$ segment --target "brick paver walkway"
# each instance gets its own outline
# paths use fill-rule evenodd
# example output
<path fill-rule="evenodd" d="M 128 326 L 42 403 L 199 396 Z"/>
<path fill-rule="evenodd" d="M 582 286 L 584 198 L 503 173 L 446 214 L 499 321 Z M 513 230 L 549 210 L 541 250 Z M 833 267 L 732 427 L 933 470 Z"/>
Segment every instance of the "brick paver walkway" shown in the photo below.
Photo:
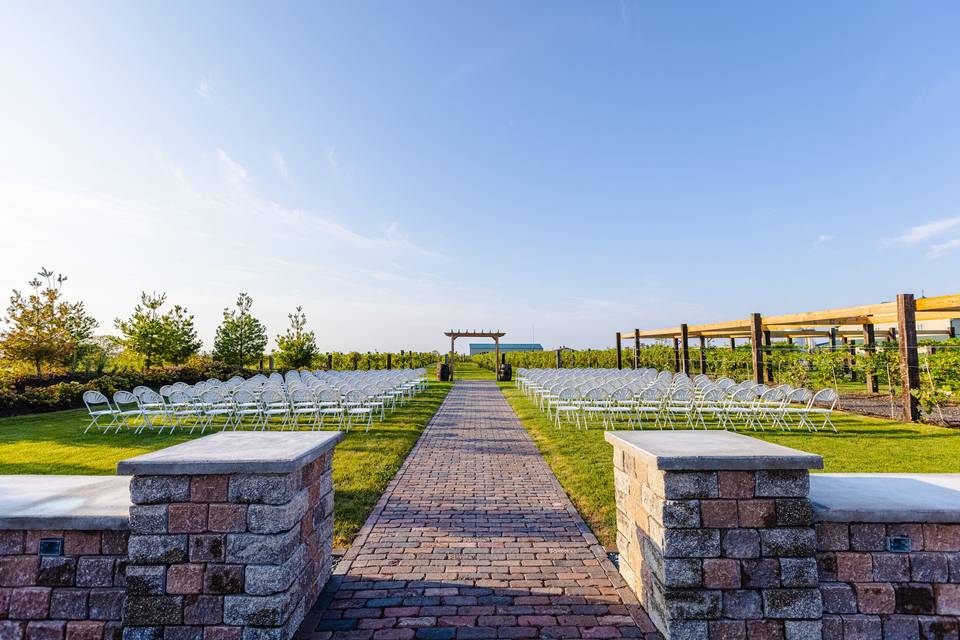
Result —
<path fill-rule="evenodd" d="M 330 638 L 581 638 L 657 637 L 652 625 L 561 488 L 543 458 L 494 383 L 485 381 L 458 381 L 337 568 L 323 595 L 300 628 L 299 637 L 306 640 Z"/>

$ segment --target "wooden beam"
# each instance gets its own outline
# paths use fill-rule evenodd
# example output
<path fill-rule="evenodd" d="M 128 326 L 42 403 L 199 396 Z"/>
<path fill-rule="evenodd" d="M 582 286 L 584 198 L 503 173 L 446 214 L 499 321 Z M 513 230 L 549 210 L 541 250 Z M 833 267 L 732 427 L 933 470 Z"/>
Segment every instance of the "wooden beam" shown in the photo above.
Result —
<path fill-rule="evenodd" d="M 681 350 L 681 363 L 683 372 L 688 375 L 690 374 L 689 342 L 688 324 L 680 324 L 681 332 L 680 338 L 681 344 L 680 346 Z"/>
<path fill-rule="evenodd" d="M 621 333 L 617 332 L 615 337 L 616 345 L 616 365 L 618 370 L 622 370 L 623 366 L 622 359 L 622 344 Z"/>
<path fill-rule="evenodd" d="M 764 375 L 763 368 L 762 333 L 762 319 L 760 313 L 753 313 L 750 317 L 750 321 L 753 375 L 754 383 L 762 383 Z"/>
<path fill-rule="evenodd" d="M 952 294 L 941 296 L 915 299 L 915 308 L 916 312 L 931 311 L 960 311 L 960 294 Z"/>
<path fill-rule="evenodd" d="M 896 307 L 894 302 L 883 303 L 819 311 L 770 316 L 766 317 L 766 324 L 770 325 L 837 324 L 851 324 L 848 322 L 837 322 L 838 319 L 857 319 L 885 313 L 896 313 Z"/>
<path fill-rule="evenodd" d="M 873 324 L 863 324 L 863 330 L 864 347 L 868 354 L 875 353 L 875 329 Z M 878 384 L 877 379 L 874 373 L 868 371 L 866 374 L 866 384 L 868 393 L 878 393 Z"/>
<path fill-rule="evenodd" d="M 903 411 L 903 420 L 912 422 L 918 420 L 920 416 L 919 403 L 913 392 L 920 389 L 919 363 L 917 345 L 915 312 L 916 302 L 913 295 L 904 293 L 897 296 L 900 361 L 901 388 Z"/>

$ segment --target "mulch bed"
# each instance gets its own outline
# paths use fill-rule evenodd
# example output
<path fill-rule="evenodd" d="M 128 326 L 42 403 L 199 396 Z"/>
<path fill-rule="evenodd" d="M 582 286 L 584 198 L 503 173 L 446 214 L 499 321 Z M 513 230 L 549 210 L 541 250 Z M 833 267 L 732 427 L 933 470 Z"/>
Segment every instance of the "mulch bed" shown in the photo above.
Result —
<path fill-rule="evenodd" d="M 902 403 L 899 397 L 894 397 L 891 402 L 890 396 L 879 394 L 842 394 L 838 409 L 853 413 L 890 419 L 899 419 L 902 414 Z M 924 414 L 921 419 L 928 423 L 951 427 L 960 428 L 960 405 L 945 404 L 941 406 L 940 411 L 934 410 L 932 414 Z"/>

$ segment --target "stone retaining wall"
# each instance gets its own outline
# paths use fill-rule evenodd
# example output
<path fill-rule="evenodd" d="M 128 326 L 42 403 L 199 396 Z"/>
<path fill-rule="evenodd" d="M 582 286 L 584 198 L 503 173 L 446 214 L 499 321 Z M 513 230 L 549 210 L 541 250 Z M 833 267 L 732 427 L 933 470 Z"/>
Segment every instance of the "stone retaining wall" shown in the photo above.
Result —
<path fill-rule="evenodd" d="M 960 628 L 960 525 L 931 523 L 818 522 L 816 526 L 819 571 L 824 610 L 823 625 L 823 640 L 840 640 L 856 638 L 870 638 L 894 640 L 918 640 L 922 638 L 957 638 Z M 887 551 L 887 536 L 907 537 L 913 546 L 909 553 L 894 553 Z"/>
<path fill-rule="evenodd" d="M 121 611 L 124 594 L 124 570 L 127 547 L 127 531 L 0 530 L 0 640 L 119 640 Z M 59 539 L 63 542 L 63 555 L 41 557 L 38 553 L 39 540 L 48 538 Z"/>

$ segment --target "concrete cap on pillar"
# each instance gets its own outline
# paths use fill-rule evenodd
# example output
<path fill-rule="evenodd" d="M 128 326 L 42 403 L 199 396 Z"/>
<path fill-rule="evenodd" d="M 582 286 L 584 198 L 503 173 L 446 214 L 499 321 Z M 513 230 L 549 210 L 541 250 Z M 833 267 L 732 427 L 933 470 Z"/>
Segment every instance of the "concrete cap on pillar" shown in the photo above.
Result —
<path fill-rule="evenodd" d="M 121 475 L 187 475 L 244 473 L 271 474 L 289 473 L 312 462 L 334 447 L 344 435 L 339 432 L 222 432 L 118 462 L 117 472 Z"/>
<path fill-rule="evenodd" d="M 724 431 L 675 431 L 653 432 L 616 431 L 606 433 L 605 438 L 609 443 L 626 448 L 634 455 L 656 465 L 656 469 L 674 471 L 693 470 L 751 470 L 774 469 L 823 469 L 823 460 L 821 456 L 770 443 L 754 438 Z"/>

